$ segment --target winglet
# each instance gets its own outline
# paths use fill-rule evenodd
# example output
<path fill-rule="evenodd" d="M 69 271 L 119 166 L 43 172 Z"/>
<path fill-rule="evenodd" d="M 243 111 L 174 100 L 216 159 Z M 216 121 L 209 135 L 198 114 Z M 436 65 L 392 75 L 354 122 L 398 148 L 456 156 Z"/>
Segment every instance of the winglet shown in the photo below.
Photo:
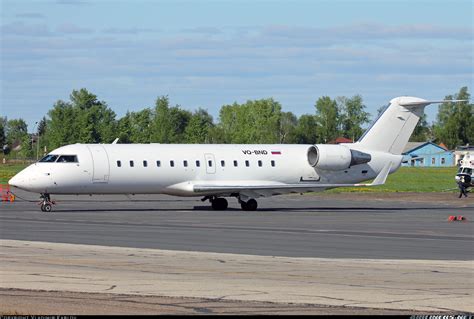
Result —
<path fill-rule="evenodd" d="M 377 176 L 372 183 L 367 186 L 374 186 L 383 185 L 385 182 L 387 178 L 389 173 L 392 166 L 392 162 L 390 162 L 385 165 Z"/>

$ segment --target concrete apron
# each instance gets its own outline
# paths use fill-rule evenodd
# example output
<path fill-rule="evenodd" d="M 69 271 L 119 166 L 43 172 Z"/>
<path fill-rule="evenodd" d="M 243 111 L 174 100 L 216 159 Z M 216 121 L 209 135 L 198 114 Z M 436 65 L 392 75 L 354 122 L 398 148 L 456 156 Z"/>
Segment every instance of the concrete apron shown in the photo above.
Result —
<path fill-rule="evenodd" d="M 131 248 L 8 240 L 0 240 L 0 287 L 39 290 L 128 294 L 179 297 L 191 297 L 232 300 L 314 304 L 323 305 L 430 311 L 463 311 L 474 312 L 473 294 L 474 290 L 474 261 L 353 259 L 305 258 L 279 257 Z"/>

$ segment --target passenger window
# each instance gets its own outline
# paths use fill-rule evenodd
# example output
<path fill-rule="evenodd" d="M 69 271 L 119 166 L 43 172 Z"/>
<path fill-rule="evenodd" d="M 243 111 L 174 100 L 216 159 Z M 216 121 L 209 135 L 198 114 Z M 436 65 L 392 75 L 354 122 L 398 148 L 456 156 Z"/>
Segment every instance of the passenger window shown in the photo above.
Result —
<path fill-rule="evenodd" d="M 174 167 L 174 162 L 172 159 L 170 162 L 170 166 L 173 167 Z"/>
<path fill-rule="evenodd" d="M 275 161 L 273 160 L 271 160 L 271 166 L 274 167 L 275 167 Z"/>
<path fill-rule="evenodd" d="M 223 160 L 221 160 L 221 167 L 225 167 L 225 161 Z"/>
<path fill-rule="evenodd" d="M 146 167 L 147 167 L 147 162 L 145 159 L 143 162 L 143 166 Z"/>
<path fill-rule="evenodd" d="M 200 161 L 198 160 L 196 160 L 196 167 L 200 167 Z"/>
<path fill-rule="evenodd" d="M 132 160 L 130 160 L 130 167 L 134 167 L 134 161 Z"/>
<path fill-rule="evenodd" d="M 237 167 L 238 165 L 238 161 L 236 160 L 233 161 L 234 167 Z"/>
<path fill-rule="evenodd" d="M 162 161 L 158 160 L 156 162 L 157 167 L 161 167 L 161 162 Z"/>
<path fill-rule="evenodd" d="M 246 167 L 247 167 L 251 166 L 249 165 L 249 161 L 247 159 L 245 162 Z"/>
<path fill-rule="evenodd" d="M 50 162 L 55 162 L 58 157 L 57 155 L 47 155 L 38 162 L 47 162 L 52 163 Z"/>
<path fill-rule="evenodd" d="M 76 155 L 61 155 L 57 161 L 57 162 L 66 163 L 76 163 L 78 162 L 77 157 Z"/>
<path fill-rule="evenodd" d="M 261 167 L 262 167 L 262 161 L 260 160 L 258 160 L 258 166 Z"/>
<path fill-rule="evenodd" d="M 188 162 L 189 161 L 185 160 L 183 162 L 184 167 L 188 167 Z"/>
<path fill-rule="evenodd" d="M 212 167 L 212 162 L 210 159 L 208 162 L 208 166 L 211 167 Z"/>
<path fill-rule="evenodd" d="M 117 160 L 117 167 L 121 167 L 121 161 L 119 160 Z"/>

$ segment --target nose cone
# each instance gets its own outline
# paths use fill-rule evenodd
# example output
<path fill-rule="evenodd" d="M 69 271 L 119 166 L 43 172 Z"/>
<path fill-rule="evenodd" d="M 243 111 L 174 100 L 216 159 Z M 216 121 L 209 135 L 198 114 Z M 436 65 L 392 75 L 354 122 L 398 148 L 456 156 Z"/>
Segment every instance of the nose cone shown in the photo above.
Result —
<path fill-rule="evenodd" d="M 8 182 L 9 185 L 12 186 L 19 188 L 26 188 L 27 185 L 26 180 L 24 177 L 24 174 L 22 174 L 22 171 L 11 178 Z"/>

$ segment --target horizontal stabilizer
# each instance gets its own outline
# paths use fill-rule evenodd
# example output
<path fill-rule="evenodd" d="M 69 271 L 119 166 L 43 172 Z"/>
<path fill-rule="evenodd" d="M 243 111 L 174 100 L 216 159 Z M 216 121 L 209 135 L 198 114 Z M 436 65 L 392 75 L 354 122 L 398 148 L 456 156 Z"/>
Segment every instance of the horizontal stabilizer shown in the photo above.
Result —
<path fill-rule="evenodd" d="M 431 101 L 423 100 L 421 101 L 416 101 L 402 102 L 404 101 L 399 102 L 400 105 L 405 107 L 409 107 L 424 106 L 431 104 L 435 104 L 451 102 L 459 102 L 470 101 L 468 100 L 445 100 Z"/>

